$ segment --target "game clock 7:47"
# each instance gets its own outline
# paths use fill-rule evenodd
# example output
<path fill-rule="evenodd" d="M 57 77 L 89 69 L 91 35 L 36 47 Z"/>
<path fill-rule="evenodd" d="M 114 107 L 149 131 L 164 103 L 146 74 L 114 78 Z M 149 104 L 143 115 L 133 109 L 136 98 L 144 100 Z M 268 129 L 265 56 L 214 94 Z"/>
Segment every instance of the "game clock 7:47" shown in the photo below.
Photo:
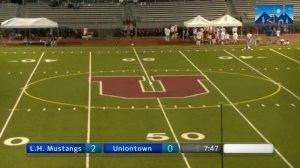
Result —
<path fill-rule="evenodd" d="M 198 144 L 192 143 L 189 143 L 185 144 L 181 144 L 181 152 L 184 153 L 221 153 L 222 151 L 222 144 L 211 144 L 213 143 L 207 144 Z"/>

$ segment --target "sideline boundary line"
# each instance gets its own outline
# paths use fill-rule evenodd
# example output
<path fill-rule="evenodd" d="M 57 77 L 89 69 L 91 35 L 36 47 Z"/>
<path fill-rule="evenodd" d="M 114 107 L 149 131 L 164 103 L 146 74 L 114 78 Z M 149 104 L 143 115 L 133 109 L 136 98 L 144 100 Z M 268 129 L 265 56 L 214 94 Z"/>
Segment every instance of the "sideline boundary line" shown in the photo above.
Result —
<path fill-rule="evenodd" d="M 178 140 L 173 128 L 169 120 L 165 111 L 159 98 L 156 99 L 159 104 L 161 110 L 163 114 L 169 128 L 177 144 L 179 144 L 179 140 Z M 134 47 L 133 48 L 134 52 L 136 56 L 139 61 L 140 65 L 143 69 L 145 74 L 149 80 L 149 82 L 151 82 L 149 76 L 142 63 L 140 60 L 140 59 Z M 191 168 L 191 167 L 184 153 L 181 153 L 183 159 L 187 167 L 187 168 Z M 155 89 L 153 85 L 151 84 L 150 85 L 152 88 L 154 92 L 155 90 Z"/>
<path fill-rule="evenodd" d="M 91 62 L 92 58 L 92 55 L 90 51 L 89 54 L 89 72 L 88 85 L 89 83 L 88 92 L 88 109 L 87 126 L 87 143 L 90 143 L 90 127 L 91 123 L 90 125 L 91 111 L 91 80 L 92 64 L 91 66 L 92 60 Z M 86 168 L 89 168 L 89 153 L 86 153 Z"/>
<path fill-rule="evenodd" d="M 237 60 L 245 65 L 256 72 L 262 76 L 266 78 L 275 84 L 278 84 L 279 85 L 285 90 L 299 100 L 300 100 L 300 97 L 288 89 L 284 86 L 277 82 L 272 79 L 258 70 L 247 63 L 243 61 L 231 53 L 224 49 L 225 52 L 233 57 Z"/>
<path fill-rule="evenodd" d="M 214 87 L 230 104 L 238 113 L 255 131 L 264 141 L 270 144 L 270 141 L 261 133 L 247 117 L 235 106 L 232 102 L 209 78 L 193 63 L 185 54 L 180 51 L 178 52 L 200 73 L 206 77 L 206 78 Z M 290 168 L 294 168 L 294 166 L 278 151 L 275 147 L 275 151 L 280 157 L 289 167 Z"/>
<path fill-rule="evenodd" d="M 286 58 L 291 60 L 299 64 L 300 64 L 300 61 L 297 60 L 286 55 L 275 50 L 271 48 L 268 50 L 272 50 L 271 51 L 276 53 L 284 57 L 286 57 Z"/>
<path fill-rule="evenodd" d="M 18 98 L 17 99 L 17 100 L 12 109 L 11 112 L 8 117 L 0 133 L 0 140 L 3 135 L 6 128 L 14 113 L 15 112 L 18 105 L 25 91 L 26 90 L 29 83 L 34 74 L 40 63 L 45 53 L 46 52 L 43 52 L 40 57 L 38 61 L 30 75 L 23 88 L 22 89 L 22 90 Z"/>

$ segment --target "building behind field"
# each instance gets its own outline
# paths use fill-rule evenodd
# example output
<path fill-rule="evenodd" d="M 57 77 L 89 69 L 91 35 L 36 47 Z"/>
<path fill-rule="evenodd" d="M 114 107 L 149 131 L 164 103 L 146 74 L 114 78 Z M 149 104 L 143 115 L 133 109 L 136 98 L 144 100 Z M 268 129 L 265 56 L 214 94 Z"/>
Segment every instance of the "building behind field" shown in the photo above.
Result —
<path fill-rule="evenodd" d="M 274 5 L 279 4 L 284 6 L 290 4 L 294 5 L 294 23 L 286 25 L 278 25 L 274 24 L 266 26 L 279 26 L 288 33 L 295 33 L 300 32 L 299 28 L 300 18 L 300 1 L 298 0 L 216 0 L 126 0 L 122 1 L 116 0 L 78 0 L 74 1 L 58 0 L 5 0 L 0 5 L 0 22 L 15 17 L 35 18 L 36 17 L 45 17 L 57 22 L 60 27 L 60 35 L 67 37 L 75 37 L 80 38 L 84 35 L 96 37 L 103 37 L 110 38 L 124 35 L 124 26 L 132 26 L 131 35 L 140 36 L 160 36 L 164 35 L 163 29 L 172 25 L 177 25 L 179 29 L 178 33 L 182 33 L 183 27 L 183 22 L 188 20 L 198 15 L 200 15 L 208 20 L 213 20 L 225 14 L 228 14 L 243 22 L 243 29 L 248 30 L 257 27 L 262 34 L 266 25 L 255 25 L 254 19 L 256 14 L 255 9 L 256 5 Z M 37 33 L 43 36 L 47 35 L 48 30 L 39 30 Z M 89 34 L 84 34 L 83 28 L 88 28 Z"/>

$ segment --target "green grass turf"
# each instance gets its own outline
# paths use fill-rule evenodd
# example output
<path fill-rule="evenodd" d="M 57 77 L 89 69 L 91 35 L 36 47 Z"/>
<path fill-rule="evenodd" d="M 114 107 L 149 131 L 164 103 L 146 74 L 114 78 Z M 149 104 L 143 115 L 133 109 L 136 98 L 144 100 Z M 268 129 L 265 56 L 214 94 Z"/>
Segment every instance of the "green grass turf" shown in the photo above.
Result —
<path fill-rule="evenodd" d="M 17 168 L 21 167 L 32 168 L 41 167 L 82 168 L 86 167 L 86 155 L 74 156 L 55 155 L 29 156 L 25 154 L 25 145 L 15 146 L 8 146 L 3 143 L 7 139 L 15 137 L 26 137 L 32 142 L 87 142 L 89 54 L 92 58 L 92 76 L 145 76 L 132 47 L 56 47 L 52 48 L 38 47 L 0 47 L 0 129 L 4 131 L 0 138 L 0 167 Z M 290 167 L 277 152 L 272 155 L 261 155 L 257 154 L 249 155 L 224 155 L 224 167 L 233 168 L 263 168 L 267 167 L 278 168 L 300 167 L 299 155 L 300 139 L 298 132 L 300 120 L 299 109 L 300 101 L 278 84 L 274 83 L 252 69 L 253 68 L 279 83 L 299 97 L 300 93 L 300 84 L 299 80 L 300 68 L 300 54 L 299 45 L 291 46 L 264 46 L 249 50 L 243 50 L 241 46 L 163 46 L 135 47 L 137 54 L 149 76 L 162 75 L 196 75 L 200 74 L 194 66 L 201 70 L 229 99 L 234 105 L 276 148 L 291 165 Z M 219 101 L 224 101 L 224 143 L 265 143 L 264 139 L 250 126 L 215 87 L 207 80 L 202 80 L 203 85 L 209 90 L 208 94 L 200 95 L 187 98 L 161 98 L 160 100 L 176 136 L 180 143 L 191 143 L 220 142 L 220 110 L 217 105 Z M 162 142 L 176 142 L 156 99 L 124 99 L 99 95 L 99 87 L 98 83 L 91 83 L 91 107 L 90 134 L 91 142 L 154 142 L 147 139 L 148 133 L 163 133 L 170 138 Z M 149 168 L 188 167 L 180 154 L 170 155 L 163 154 L 145 155 L 108 155 L 102 154 L 91 156 L 89 162 L 90 168 L 103 167 L 145 167 Z M 193 168 L 204 167 L 217 168 L 221 167 L 220 154 L 186 154 L 189 165 Z M 13 114 L 4 130 L 3 127 L 9 116 L 25 84 L 43 52 L 44 56 L 32 77 Z M 181 135 L 190 132 L 205 134 L 205 139 L 194 141 L 184 139 Z M 269 49 L 271 48 L 293 59 L 289 59 Z M 247 66 L 230 55 L 234 55 L 243 61 Z M 122 61 L 129 58 L 136 60 L 130 62 Z M 27 60 L 34 59 L 33 63 L 23 63 Z M 156 61 L 142 61 L 153 57 Z M 183 55 L 187 57 L 193 64 L 187 61 Z M 45 60 L 57 60 L 53 62 L 45 62 Z M 159 88 L 156 82 L 155 89 Z M 221 57 L 230 59 L 219 59 Z"/>

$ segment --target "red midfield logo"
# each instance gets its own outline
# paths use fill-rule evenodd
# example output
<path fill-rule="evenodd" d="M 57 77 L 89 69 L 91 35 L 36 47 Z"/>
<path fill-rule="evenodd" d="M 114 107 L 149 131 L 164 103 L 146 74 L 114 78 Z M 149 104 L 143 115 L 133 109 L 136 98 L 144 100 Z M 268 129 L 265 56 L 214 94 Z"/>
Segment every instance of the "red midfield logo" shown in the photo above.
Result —
<path fill-rule="evenodd" d="M 194 96 L 207 93 L 209 92 L 201 82 L 205 77 L 201 75 L 193 76 L 183 76 L 154 76 L 152 79 L 159 82 L 162 88 L 162 91 L 145 91 L 142 84 L 145 79 L 141 76 L 96 76 L 92 77 L 91 81 L 95 82 L 99 82 L 100 88 L 100 95 L 106 95 L 115 97 L 135 99 L 133 98 L 181 98 Z"/>

